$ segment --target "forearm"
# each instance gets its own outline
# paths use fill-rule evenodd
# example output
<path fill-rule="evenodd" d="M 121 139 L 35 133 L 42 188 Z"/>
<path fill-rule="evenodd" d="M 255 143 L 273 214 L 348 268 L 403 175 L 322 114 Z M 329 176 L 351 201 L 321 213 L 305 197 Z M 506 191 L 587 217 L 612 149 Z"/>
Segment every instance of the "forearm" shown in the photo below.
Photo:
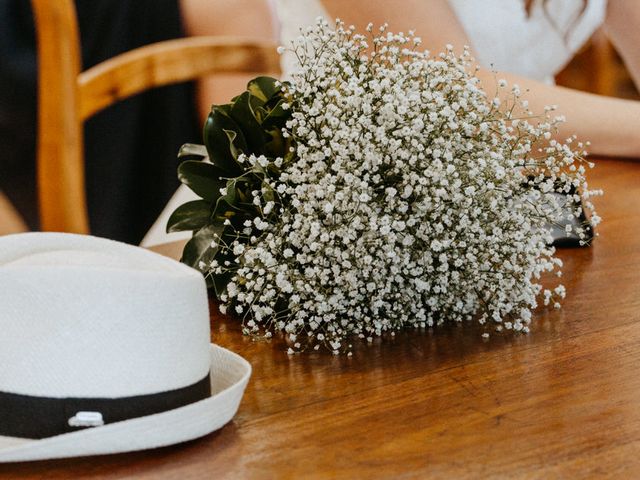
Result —
<path fill-rule="evenodd" d="M 558 113 L 566 116 L 567 122 L 558 136 L 562 139 L 574 133 L 581 139 L 592 143 L 590 151 L 599 155 L 634 157 L 640 158 L 640 103 L 604 97 L 550 85 L 504 73 L 494 73 L 485 67 L 480 73 L 484 89 L 490 94 L 496 91 L 496 80 L 503 77 L 511 83 L 518 83 L 524 96 L 529 102 L 531 110 L 535 113 L 542 113 L 545 105 L 559 105 Z M 446 0 L 404 0 L 402 9 L 394 7 L 394 2 L 382 0 L 321 0 L 331 17 L 339 17 L 349 24 L 354 24 L 362 31 L 369 20 L 377 25 L 388 22 L 390 31 L 404 31 L 415 30 L 423 40 L 422 45 L 435 53 L 441 51 L 446 43 L 450 43 L 458 49 L 471 43 Z M 640 17 L 640 0 L 608 0 L 612 3 L 624 4 L 626 9 L 634 8 Z M 640 18 L 629 28 L 639 32 Z M 640 52 L 633 50 L 637 63 L 640 70 Z"/>
<path fill-rule="evenodd" d="M 558 135 L 559 139 L 564 139 L 575 132 L 581 141 L 591 141 L 589 152 L 599 155 L 640 158 L 640 102 L 601 96 L 562 87 L 547 84 L 505 73 L 496 73 L 483 69 L 478 73 L 485 90 L 492 94 L 496 89 L 496 79 L 504 77 L 511 85 L 518 84 L 522 93 L 522 98 L 528 100 L 530 109 L 535 113 L 541 113 L 546 105 L 558 105 L 557 115 L 565 115 L 567 120 Z M 511 89 L 505 89 L 505 98 Z"/>

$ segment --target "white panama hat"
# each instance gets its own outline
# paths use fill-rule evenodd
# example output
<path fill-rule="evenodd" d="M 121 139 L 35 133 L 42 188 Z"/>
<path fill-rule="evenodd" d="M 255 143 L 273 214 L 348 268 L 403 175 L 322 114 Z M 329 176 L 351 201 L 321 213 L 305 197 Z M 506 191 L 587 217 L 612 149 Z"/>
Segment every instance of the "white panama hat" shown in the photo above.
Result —
<path fill-rule="evenodd" d="M 53 233 L 30 233 L 0 237 L 0 462 L 9 462 L 105 454 L 154 448 L 182 442 L 203 436 L 222 427 L 235 415 L 251 373 L 251 366 L 238 355 L 210 343 L 209 314 L 205 282 L 200 273 L 182 264 L 143 249 L 95 237 Z"/>

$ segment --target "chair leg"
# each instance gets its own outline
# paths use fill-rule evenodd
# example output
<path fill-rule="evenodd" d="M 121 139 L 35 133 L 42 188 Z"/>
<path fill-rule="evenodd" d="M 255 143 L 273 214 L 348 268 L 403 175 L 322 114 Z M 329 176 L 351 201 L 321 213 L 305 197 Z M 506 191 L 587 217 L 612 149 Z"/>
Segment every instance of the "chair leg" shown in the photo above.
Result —
<path fill-rule="evenodd" d="M 20 215 L 6 196 L 0 191 L 0 235 L 5 235 L 15 233 L 20 233 L 28 231 L 28 227 Z"/>

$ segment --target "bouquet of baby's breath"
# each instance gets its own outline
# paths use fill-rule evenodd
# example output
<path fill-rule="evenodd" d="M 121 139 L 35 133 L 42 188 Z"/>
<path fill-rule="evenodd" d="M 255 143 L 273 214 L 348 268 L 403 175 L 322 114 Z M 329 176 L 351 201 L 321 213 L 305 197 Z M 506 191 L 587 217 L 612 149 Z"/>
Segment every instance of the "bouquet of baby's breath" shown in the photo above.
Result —
<path fill-rule="evenodd" d="M 550 138 L 562 118 L 552 118 L 548 108 L 542 117 L 534 117 L 516 86 L 511 88 L 509 106 L 481 91 L 467 51 L 457 57 L 450 48 L 434 58 L 419 48 L 419 37 L 369 30 L 364 36 L 338 22 L 334 29 L 321 20 L 290 47 L 301 68 L 285 83 L 262 77 L 250 82 L 248 90 L 227 105 L 214 106 L 205 127 L 205 142 L 210 164 L 199 160 L 203 156 L 188 146 L 182 155 L 193 158 L 181 164 L 180 179 L 203 198 L 180 207 L 169 222 L 169 230 L 194 230 L 194 236 L 185 249 L 183 260 L 201 270 L 215 289 L 223 310 L 242 316 L 245 332 L 270 337 L 274 331 L 286 333 L 294 351 L 325 346 L 334 352 L 349 351 L 351 337 L 370 339 L 390 330 L 473 320 L 497 330 L 526 331 L 539 297 L 547 306 L 565 295 L 564 286 L 542 291 L 540 276 L 562 267 L 551 246 L 550 227 L 559 224 L 586 244 L 592 235 L 582 208 L 591 210 L 591 224 L 599 222 L 588 197 L 598 193 L 587 188 L 583 145 L 570 138 L 563 144 Z M 505 81 L 498 81 L 498 91 L 508 89 Z"/>

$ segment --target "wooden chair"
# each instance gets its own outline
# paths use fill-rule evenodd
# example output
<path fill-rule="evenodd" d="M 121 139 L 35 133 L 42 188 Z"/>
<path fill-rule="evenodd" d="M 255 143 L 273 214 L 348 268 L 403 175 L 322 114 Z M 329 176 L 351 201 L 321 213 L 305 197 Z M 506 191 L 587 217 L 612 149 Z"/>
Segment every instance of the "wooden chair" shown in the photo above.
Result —
<path fill-rule="evenodd" d="M 41 226 L 41 230 L 89 233 L 89 226 L 85 190 L 83 148 L 83 122 L 101 110 L 119 101 L 148 89 L 191 80 L 214 73 L 259 73 L 279 71 L 279 58 L 274 45 L 245 39 L 214 37 L 193 37 L 156 43 L 124 53 L 82 72 L 78 26 L 73 0 L 32 0 L 38 43 L 39 66 L 37 176 Z"/>

